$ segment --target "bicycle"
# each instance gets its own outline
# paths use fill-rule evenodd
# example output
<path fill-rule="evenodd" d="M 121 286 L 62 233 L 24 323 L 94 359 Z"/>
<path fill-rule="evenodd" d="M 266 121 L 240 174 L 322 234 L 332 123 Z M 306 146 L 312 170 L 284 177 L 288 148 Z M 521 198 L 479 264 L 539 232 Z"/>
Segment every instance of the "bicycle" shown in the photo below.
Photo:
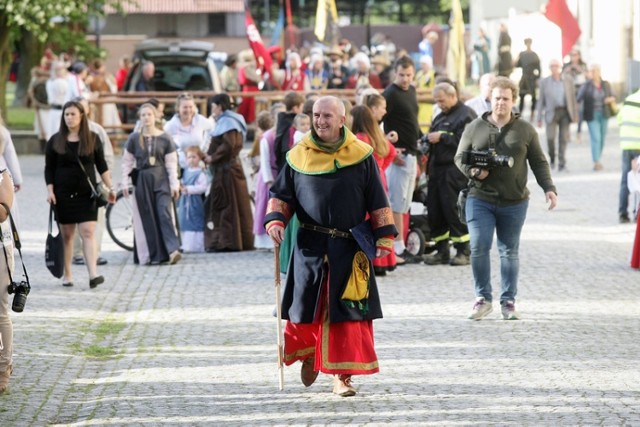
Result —
<path fill-rule="evenodd" d="M 133 251 L 134 245 L 133 216 L 133 211 L 131 199 L 124 196 L 122 189 L 117 192 L 116 201 L 113 205 L 109 204 L 106 208 L 106 226 L 108 234 L 117 245 L 126 250 Z M 133 187 L 129 187 L 129 192 L 132 198 Z"/>

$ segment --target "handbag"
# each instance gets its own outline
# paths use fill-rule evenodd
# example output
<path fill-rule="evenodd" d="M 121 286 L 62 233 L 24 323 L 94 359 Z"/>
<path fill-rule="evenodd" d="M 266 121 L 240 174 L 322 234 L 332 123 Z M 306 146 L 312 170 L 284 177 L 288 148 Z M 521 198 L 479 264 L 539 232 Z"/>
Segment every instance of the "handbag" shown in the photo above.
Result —
<path fill-rule="evenodd" d="M 45 263 L 47 268 L 55 278 L 61 278 L 64 273 L 64 243 L 59 224 L 56 219 L 57 235 L 53 237 L 53 221 L 54 207 L 51 203 L 48 224 L 48 233 L 45 244 Z"/>
<path fill-rule="evenodd" d="M 102 207 L 108 204 L 109 195 L 110 191 L 106 187 L 102 181 L 97 182 L 95 186 L 94 186 L 77 153 L 74 152 L 79 165 L 81 169 L 85 175 L 92 192 L 91 198 L 96 202 L 97 207 Z"/>
<path fill-rule="evenodd" d="M 616 101 L 612 101 L 612 102 L 605 104 L 605 108 L 607 117 L 612 117 L 617 115 L 619 111 L 619 109 L 618 105 Z"/>

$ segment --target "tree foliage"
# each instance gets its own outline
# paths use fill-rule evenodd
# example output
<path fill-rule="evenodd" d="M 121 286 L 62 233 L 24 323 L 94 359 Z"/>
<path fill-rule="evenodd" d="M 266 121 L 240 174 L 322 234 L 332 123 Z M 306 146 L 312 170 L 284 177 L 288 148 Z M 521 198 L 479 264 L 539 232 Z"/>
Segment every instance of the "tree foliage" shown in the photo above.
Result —
<path fill-rule="evenodd" d="M 90 16 L 95 15 L 103 15 L 104 7 L 111 7 L 121 12 L 123 4 L 136 2 L 133 0 L 0 0 L 0 107 L 4 116 L 6 109 L 6 84 L 13 48 L 25 33 L 30 33 L 39 41 L 38 45 L 42 47 L 54 40 L 58 48 L 80 56 L 96 55 L 98 52 L 85 41 L 84 28 Z"/>

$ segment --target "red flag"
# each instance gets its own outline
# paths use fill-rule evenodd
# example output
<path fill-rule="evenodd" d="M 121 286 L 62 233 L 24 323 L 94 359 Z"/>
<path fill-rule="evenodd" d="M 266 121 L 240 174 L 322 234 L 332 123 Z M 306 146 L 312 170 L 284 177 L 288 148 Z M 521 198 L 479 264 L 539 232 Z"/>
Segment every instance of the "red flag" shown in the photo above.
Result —
<path fill-rule="evenodd" d="M 257 67 L 263 74 L 270 72 L 272 63 L 271 56 L 263 42 L 258 30 L 251 15 L 247 2 L 245 2 L 245 19 L 246 31 L 249 43 L 257 62 Z"/>
<path fill-rule="evenodd" d="M 549 0 L 546 6 L 545 15 L 548 19 L 560 27 L 562 35 L 562 55 L 563 57 L 569 53 L 579 37 L 581 33 L 578 22 L 569 9 L 566 3 L 566 0 Z"/>

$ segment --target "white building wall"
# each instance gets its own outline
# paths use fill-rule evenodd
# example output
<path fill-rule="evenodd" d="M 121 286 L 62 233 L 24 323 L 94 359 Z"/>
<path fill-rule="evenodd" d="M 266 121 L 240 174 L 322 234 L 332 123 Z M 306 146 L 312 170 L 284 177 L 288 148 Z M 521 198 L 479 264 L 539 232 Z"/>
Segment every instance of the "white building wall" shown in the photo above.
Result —
<path fill-rule="evenodd" d="M 567 0 L 567 4 L 578 20 L 582 33 L 576 45 L 581 50 L 586 63 L 597 62 L 601 64 L 604 77 L 614 83 L 620 84 L 626 80 L 628 72 L 628 60 L 630 55 L 640 61 L 640 0 Z M 497 56 L 496 48 L 499 22 L 507 23 L 512 41 L 512 53 L 515 59 L 523 47 L 523 39 L 530 36 L 533 40 L 533 48 L 539 55 L 543 63 L 543 75 L 548 75 L 548 60 L 561 57 L 561 33 L 558 27 L 543 16 L 543 9 L 548 0 L 470 0 L 470 15 L 471 41 L 475 38 L 480 27 L 484 28 L 491 40 L 492 46 L 490 57 L 494 66 Z M 513 78 L 519 78 L 516 72 Z"/>

